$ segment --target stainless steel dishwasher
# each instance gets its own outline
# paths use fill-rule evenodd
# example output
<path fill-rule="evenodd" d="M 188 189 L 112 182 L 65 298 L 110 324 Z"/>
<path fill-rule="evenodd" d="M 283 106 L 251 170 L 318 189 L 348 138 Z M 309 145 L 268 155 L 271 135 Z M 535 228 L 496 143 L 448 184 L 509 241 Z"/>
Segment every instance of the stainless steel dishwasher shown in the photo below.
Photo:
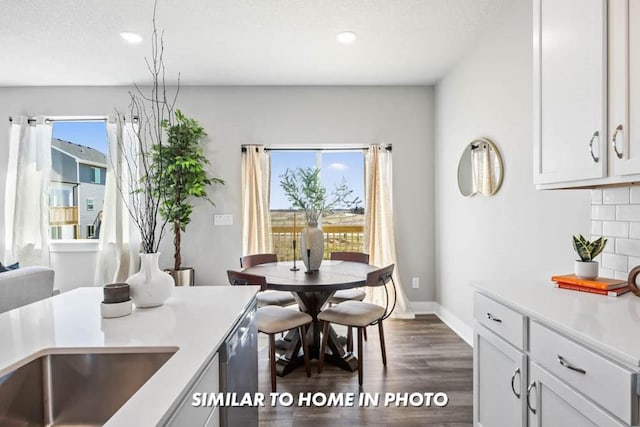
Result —
<path fill-rule="evenodd" d="M 256 304 L 255 299 L 252 305 L 237 323 L 219 350 L 220 372 L 220 391 L 226 393 L 235 393 L 240 400 L 245 393 L 250 393 L 252 397 L 258 390 L 258 362 L 257 339 Z M 220 411 L 220 425 L 231 427 L 258 426 L 258 407 L 231 407 L 221 406 Z"/>

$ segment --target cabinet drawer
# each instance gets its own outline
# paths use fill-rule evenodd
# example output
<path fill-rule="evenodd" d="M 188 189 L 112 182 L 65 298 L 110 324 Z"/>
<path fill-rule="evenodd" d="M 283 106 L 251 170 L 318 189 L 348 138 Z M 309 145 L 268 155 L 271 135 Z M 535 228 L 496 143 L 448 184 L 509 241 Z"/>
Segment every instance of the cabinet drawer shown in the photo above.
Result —
<path fill-rule="evenodd" d="M 483 295 L 476 292 L 474 295 L 474 316 L 477 321 L 500 336 L 519 349 L 525 350 L 526 335 L 525 334 L 526 320 L 524 316 L 517 312 Z"/>
<path fill-rule="evenodd" d="M 636 394 L 636 379 L 634 371 L 626 369 L 540 324 L 532 320 L 530 324 L 530 353 L 531 359 L 572 387 L 595 402 L 626 423 L 632 425 L 636 425 L 638 402 Z"/>

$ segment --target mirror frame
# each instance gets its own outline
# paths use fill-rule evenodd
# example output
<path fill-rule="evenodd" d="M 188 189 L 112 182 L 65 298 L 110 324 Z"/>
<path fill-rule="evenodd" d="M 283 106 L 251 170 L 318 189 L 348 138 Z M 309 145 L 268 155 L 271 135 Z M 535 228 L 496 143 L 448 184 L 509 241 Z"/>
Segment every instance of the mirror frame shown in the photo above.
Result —
<path fill-rule="evenodd" d="M 500 152 L 498 148 L 492 141 L 488 139 L 483 137 L 479 137 L 472 140 L 472 141 L 465 145 L 464 149 L 458 163 L 457 174 L 457 179 L 458 189 L 461 195 L 465 197 L 472 197 L 478 194 L 488 197 L 494 196 L 501 188 L 504 178 L 504 165 L 502 157 Z M 463 194 L 460 184 L 460 162 L 465 152 L 474 144 L 487 144 L 489 147 L 495 154 L 499 167 L 500 171 L 500 176 L 496 183 L 494 191 L 490 195 L 486 195 L 478 191 L 472 193 L 467 195 Z"/>

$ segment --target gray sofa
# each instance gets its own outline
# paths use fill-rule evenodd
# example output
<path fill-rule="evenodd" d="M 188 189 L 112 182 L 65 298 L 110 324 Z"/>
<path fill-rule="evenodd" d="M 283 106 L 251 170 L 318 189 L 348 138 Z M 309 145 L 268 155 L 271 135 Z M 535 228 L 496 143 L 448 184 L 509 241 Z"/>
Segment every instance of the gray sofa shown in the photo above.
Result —
<path fill-rule="evenodd" d="M 0 273 L 0 313 L 4 312 L 50 297 L 54 294 L 53 286 L 54 282 L 54 271 L 46 267 L 24 267 L 16 270 L 12 270 Z"/>

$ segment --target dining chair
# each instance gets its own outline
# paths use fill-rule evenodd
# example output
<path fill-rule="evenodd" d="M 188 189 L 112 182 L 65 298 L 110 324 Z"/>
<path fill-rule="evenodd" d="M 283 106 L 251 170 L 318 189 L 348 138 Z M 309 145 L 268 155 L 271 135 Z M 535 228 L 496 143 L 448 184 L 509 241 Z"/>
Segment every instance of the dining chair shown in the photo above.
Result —
<path fill-rule="evenodd" d="M 370 272 L 367 276 L 366 285 L 371 287 L 384 286 L 385 292 L 385 307 L 360 301 L 347 301 L 324 310 L 317 316 L 323 323 L 323 334 L 318 364 L 318 373 L 322 371 L 328 336 L 330 323 L 357 328 L 358 340 L 358 374 L 359 386 L 363 385 L 363 363 L 364 359 L 363 336 L 363 331 L 366 326 L 377 324 L 379 330 L 381 351 L 383 364 L 386 368 L 387 361 L 383 327 L 383 320 L 389 317 L 395 308 L 397 299 L 395 285 L 392 276 L 395 264 L 390 265 Z M 392 283 L 393 297 L 393 304 L 390 304 L 389 290 L 387 286 L 388 281 Z"/>
<path fill-rule="evenodd" d="M 262 307 L 270 305 L 285 307 L 296 303 L 296 302 L 293 296 L 290 292 L 282 291 L 267 290 L 259 293 L 257 296 L 257 301 L 258 307 Z M 249 268 L 257 265 L 277 262 L 277 255 L 274 253 L 265 253 L 261 254 L 246 255 L 240 258 L 240 264 L 241 268 Z"/>
<path fill-rule="evenodd" d="M 360 288 L 354 288 L 352 289 L 340 290 L 335 292 L 333 296 L 329 300 L 329 305 L 338 304 L 349 300 L 362 301 L 365 299 L 366 295 L 365 291 Z M 333 252 L 329 255 L 331 260 L 339 260 L 344 261 L 357 262 L 365 264 L 369 264 L 369 254 L 361 252 Z M 347 350 L 351 352 L 353 348 L 353 339 L 352 328 L 348 328 L 347 339 Z M 367 339 L 366 327 L 363 331 L 365 342 Z"/>
<path fill-rule="evenodd" d="M 269 305 L 258 308 L 256 313 L 258 331 L 268 335 L 269 339 L 269 351 L 271 378 L 271 388 L 272 392 L 276 392 L 276 353 L 275 334 L 295 329 L 297 329 L 302 345 L 305 368 L 307 377 L 311 376 L 308 350 L 306 336 L 307 330 L 313 319 L 309 314 L 295 310 L 273 305 Z M 231 270 L 227 270 L 228 281 L 232 285 L 259 285 L 263 291 L 267 285 L 266 277 L 244 273 Z"/>

